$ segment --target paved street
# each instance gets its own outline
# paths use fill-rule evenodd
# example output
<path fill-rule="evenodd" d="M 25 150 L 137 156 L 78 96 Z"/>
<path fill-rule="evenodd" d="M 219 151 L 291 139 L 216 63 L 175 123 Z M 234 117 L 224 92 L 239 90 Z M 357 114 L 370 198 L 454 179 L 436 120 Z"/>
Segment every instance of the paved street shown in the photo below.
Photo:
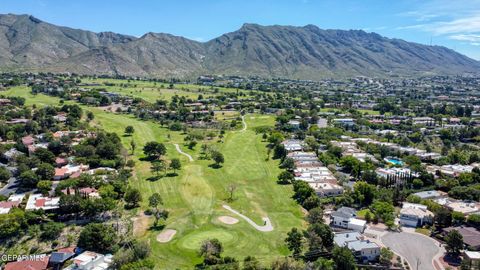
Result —
<path fill-rule="evenodd" d="M 438 244 L 433 240 L 425 236 L 419 234 L 403 232 L 398 233 L 394 232 L 389 232 L 381 237 L 383 244 L 390 248 L 395 252 L 404 257 L 410 264 L 413 270 L 430 270 L 435 269 L 432 263 L 432 261 L 440 251 Z"/>

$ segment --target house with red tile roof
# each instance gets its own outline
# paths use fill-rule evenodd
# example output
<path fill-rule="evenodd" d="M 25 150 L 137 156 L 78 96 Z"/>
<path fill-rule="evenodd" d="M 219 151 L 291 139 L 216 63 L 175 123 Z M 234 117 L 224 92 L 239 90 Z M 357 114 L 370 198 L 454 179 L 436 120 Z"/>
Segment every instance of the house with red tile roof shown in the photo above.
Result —
<path fill-rule="evenodd" d="M 28 200 L 26 205 L 25 210 L 37 210 L 42 209 L 46 211 L 58 209 L 59 208 L 59 204 L 60 198 L 58 197 L 45 197 L 41 194 L 31 194 Z"/>
<path fill-rule="evenodd" d="M 18 261 L 14 262 L 10 262 L 6 264 L 4 269 L 7 270 L 46 270 L 48 266 L 49 258 L 49 256 L 38 256 L 38 258 L 36 258 L 25 260 Z"/>

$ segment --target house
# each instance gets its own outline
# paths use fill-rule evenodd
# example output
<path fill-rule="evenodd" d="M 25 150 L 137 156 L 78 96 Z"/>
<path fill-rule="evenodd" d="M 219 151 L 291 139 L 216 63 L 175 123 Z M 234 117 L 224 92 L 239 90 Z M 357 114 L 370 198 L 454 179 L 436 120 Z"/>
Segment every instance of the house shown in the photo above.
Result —
<path fill-rule="evenodd" d="M 402 206 L 402 208 L 400 211 L 400 218 L 399 222 L 402 226 L 415 227 L 423 226 L 425 224 L 431 224 L 433 220 L 433 213 L 429 211 L 425 205 L 409 203 L 405 202 Z"/>
<path fill-rule="evenodd" d="M 300 127 L 300 121 L 296 120 L 290 120 L 288 123 L 288 125 L 290 125 L 292 129 L 299 129 Z"/>
<path fill-rule="evenodd" d="M 352 251 L 354 255 L 359 261 L 364 262 L 376 261 L 380 255 L 380 246 L 377 244 L 368 240 L 363 239 L 363 236 L 358 232 L 346 232 L 342 233 L 335 233 L 334 238 L 334 243 L 340 247 L 347 247 Z"/>
<path fill-rule="evenodd" d="M 471 250 L 476 250 L 476 251 L 480 250 L 480 232 L 476 229 L 472 227 L 459 226 L 457 227 L 451 227 L 443 229 L 443 234 L 445 235 L 449 233 L 451 231 L 456 230 L 462 235 L 464 244 Z"/>
<path fill-rule="evenodd" d="M 452 200 L 447 200 L 447 203 L 444 205 L 448 208 L 453 211 L 462 213 L 465 216 L 476 213 L 480 211 L 479 203 L 475 202 L 460 201 Z"/>
<path fill-rule="evenodd" d="M 334 243 L 339 246 L 341 247 L 346 246 L 348 242 L 356 241 L 360 239 L 361 239 L 362 235 L 358 232 L 345 232 L 343 233 L 335 233 L 334 236 Z"/>
<path fill-rule="evenodd" d="M 34 144 L 35 141 L 33 137 L 29 135 L 30 136 L 26 136 L 21 139 L 22 140 L 22 144 L 27 147 Z"/>
<path fill-rule="evenodd" d="M 46 211 L 54 210 L 59 208 L 59 204 L 60 198 L 58 197 L 45 197 L 41 194 L 31 194 L 28 200 L 26 205 L 25 210 L 37 210 L 42 209 Z"/>
<path fill-rule="evenodd" d="M 431 200 L 435 199 L 442 198 L 446 197 L 447 195 L 445 192 L 433 190 L 427 190 L 429 191 L 425 191 L 414 193 L 413 195 L 418 197 L 423 200 L 431 199 Z"/>
<path fill-rule="evenodd" d="M 66 189 L 63 189 L 62 192 L 63 193 L 66 195 L 71 195 L 78 194 L 85 197 L 96 198 L 100 198 L 100 194 L 99 194 L 97 189 L 91 187 L 87 187 L 76 189 L 70 188 L 70 187 Z"/>
<path fill-rule="evenodd" d="M 25 194 L 14 194 L 9 197 L 7 201 L 4 201 L 0 202 L 0 214 L 8 214 L 13 207 L 18 207 L 21 203 L 22 202 L 24 197 L 25 197 Z"/>
<path fill-rule="evenodd" d="M 31 259 L 28 255 L 24 260 L 19 260 L 15 262 L 10 262 L 6 264 L 4 270 L 46 270 L 48 266 L 49 257 L 44 255 L 31 255 L 35 257 Z"/>
<path fill-rule="evenodd" d="M 75 256 L 76 247 L 69 247 L 67 248 L 63 248 L 51 253 L 48 264 L 49 268 L 50 267 L 54 270 L 61 270 L 65 262 Z"/>
<path fill-rule="evenodd" d="M 365 230 L 366 226 L 366 221 L 355 218 L 356 216 L 356 210 L 352 208 L 346 207 L 342 207 L 338 209 L 338 210 L 331 213 L 331 225 L 337 227 L 339 227 L 345 229 L 350 229 L 358 232 L 362 232 Z"/>
<path fill-rule="evenodd" d="M 283 145 L 288 152 L 299 151 L 303 150 L 302 149 L 302 141 L 298 140 L 286 140 L 282 142 Z"/>
<path fill-rule="evenodd" d="M 470 267 L 469 269 L 477 269 L 472 267 L 474 267 L 479 265 L 480 261 L 480 252 L 476 251 L 470 251 L 466 250 L 465 249 L 462 263 L 464 263 Z"/>
<path fill-rule="evenodd" d="M 89 251 L 86 251 L 73 258 L 73 263 L 63 270 L 103 270 L 110 269 L 110 265 L 112 264 L 112 260 L 113 256 L 109 254 L 105 255 Z"/>
<path fill-rule="evenodd" d="M 64 166 L 68 164 L 68 159 L 59 157 L 58 156 L 55 160 L 55 163 L 56 167 L 60 167 Z"/>
<path fill-rule="evenodd" d="M 319 118 L 317 121 L 317 126 L 320 128 L 327 128 L 328 126 L 328 122 L 326 118 Z"/>
<path fill-rule="evenodd" d="M 60 168 L 55 168 L 55 171 L 54 180 L 59 180 L 66 179 L 76 174 L 79 174 L 87 170 L 88 170 L 89 166 L 87 165 L 79 164 L 81 165 L 70 165 L 70 164 L 64 166 Z"/>
<path fill-rule="evenodd" d="M 9 161 L 11 161 L 15 160 L 18 156 L 23 155 L 23 153 L 19 151 L 15 148 L 11 148 L 10 150 L 6 151 L 3 155 L 3 157 Z"/>
<path fill-rule="evenodd" d="M 337 184 L 332 183 L 312 182 L 314 183 L 309 183 L 309 186 L 313 188 L 318 196 L 321 197 L 330 197 L 337 196 L 343 194 L 344 189 L 343 188 L 343 187 Z"/>
<path fill-rule="evenodd" d="M 353 126 L 355 124 L 355 120 L 351 118 L 337 118 L 332 120 L 334 124 L 337 124 L 345 126 Z"/>
<path fill-rule="evenodd" d="M 379 258 L 380 254 L 380 246 L 374 242 L 372 242 L 368 240 L 357 240 L 359 241 L 355 241 L 349 242 L 347 243 L 347 247 L 351 250 L 353 254 L 359 261 L 364 262 L 368 262 L 375 261 Z"/>

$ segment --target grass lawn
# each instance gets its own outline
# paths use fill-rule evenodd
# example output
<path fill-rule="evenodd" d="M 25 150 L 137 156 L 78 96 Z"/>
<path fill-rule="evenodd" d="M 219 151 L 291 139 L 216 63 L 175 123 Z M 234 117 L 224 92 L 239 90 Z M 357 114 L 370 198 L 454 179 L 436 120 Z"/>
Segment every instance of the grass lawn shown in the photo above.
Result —
<path fill-rule="evenodd" d="M 95 89 L 105 89 L 110 92 L 116 92 L 128 96 L 141 98 L 150 102 L 154 102 L 158 99 L 170 100 L 175 95 L 182 96 L 196 100 L 200 94 L 205 98 L 218 95 L 218 93 L 228 93 L 243 92 L 247 94 L 252 93 L 257 91 L 238 90 L 233 88 L 217 87 L 204 86 L 191 84 L 175 84 L 173 89 L 169 89 L 169 84 L 167 83 L 140 81 L 133 81 L 113 79 L 82 79 L 82 83 L 87 83 L 89 84 L 96 83 L 102 86 L 84 86 L 84 88 Z M 104 85 L 105 83 L 110 84 L 116 84 L 113 86 Z M 120 85 L 126 85 L 126 87 Z"/>
<path fill-rule="evenodd" d="M 430 236 L 431 231 L 429 229 L 423 228 L 417 228 L 416 227 L 415 232 L 428 236 Z"/>
<path fill-rule="evenodd" d="M 125 148 L 130 149 L 130 143 L 133 139 L 137 146 L 131 158 L 136 161 L 135 171 L 130 184 L 141 190 L 143 198 L 142 206 L 137 212 L 147 209 L 148 197 L 155 192 L 159 192 L 163 198 L 165 206 L 170 212 L 165 228 L 174 229 L 178 232 L 169 243 L 160 243 L 156 241 L 157 231 L 146 228 L 137 238 L 148 240 L 152 248 L 152 257 L 155 261 L 157 269 L 190 269 L 202 260 L 198 256 L 198 249 L 202 241 L 211 238 L 217 238 L 223 243 L 225 256 L 233 256 L 240 260 L 249 255 L 253 255 L 266 264 L 279 257 L 290 254 L 284 242 L 287 232 L 293 227 L 304 227 L 303 215 L 300 208 L 291 198 L 293 193 L 291 186 L 281 186 L 276 183 L 276 178 L 281 171 L 278 167 L 278 161 L 265 160 L 267 156 L 266 143 L 262 141 L 261 136 L 252 130 L 255 126 L 274 125 L 274 117 L 265 115 L 246 115 L 245 120 L 248 127 L 246 131 L 231 131 L 226 133 L 223 143 L 208 141 L 224 154 L 225 162 L 221 168 L 215 169 L 210 167 L 213 161 L 199 160 L 200 142 L 193 151 L 184 146 L 183 133 L 170 131 L 156 123 L 140 120 L 129 115 L 106 112 L 97 108 L 82 106 L 84 110 L 92 111 L 95 115 L 94 124 L 109 132 L 116 132 L 121 138 Z M 149 162 L 139 160 L 143 157 L 142 149 L 147 141 L 156 141 L 165 143 L 167 147 L 167 160 L 176 157 L 181 159 L 183 167 L 176 176 L 162 178 L 155 181 L 147 180 L 151 175 Z M 261 217 L 269 216 L 274 228 L 272 232 L 258 232 L 245 221 L 222 208 L 222 204 L 227 204 L 261 225 Z M 9 95 L 23 96 L 27 98 L 27 104 L 48 105 L 57 105 L 59 99 L 42 95 L 31 96 L 28 89 L 10 89 Z M 218 221 L 218 216 L 227 215 L 240 219 L 237 224 L 227 225 Z M 231 183 L 236 186 L 233 202 L 227 202 L 228 195 L 226 189 Z M 193 156 L 194 162 L 189 162 L 187 158 L 176 151 L 173 143 L 178 143 L 183 151 Z M 136 132 L 130 137 L 122 136 L 127 125 L 133 126 Z"/>
<path fill-rule="evenodd" d="M 373 219 L 374 215 L 369 209 L 363 209 L 357 212 L 357 217 L 361 219 L 365 219 L 366 214 L 369 213 L 370 213 L 371 218 Z"/>

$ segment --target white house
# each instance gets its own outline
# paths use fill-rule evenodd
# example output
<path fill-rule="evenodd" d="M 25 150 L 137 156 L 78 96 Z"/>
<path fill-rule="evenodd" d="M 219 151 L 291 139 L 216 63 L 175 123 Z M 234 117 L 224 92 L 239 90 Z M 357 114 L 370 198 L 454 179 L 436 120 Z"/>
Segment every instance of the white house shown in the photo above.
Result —
<path fill-rule="evenodd" d="M 50 210 L 54 210 L 59 208 L 59 204 L 60 198 L 58 197 L 45 197 L 41 194 L 31 194 L 28 199 L 27 204 L 25 208 L 25 210 L 37 210 L 42 209 L 46 211 Z"/>
<path fill-rule="evenodd" d="M 338 209 L 338 210 L 331 213 L 331 225 L 337 227 L 354 230 L 355 231 L 362 232 L 365 230 L 366 226 L 366 221 L 355 218 L 356 216 L 356 210 L 352 208 L 346 207 L 342 207 Z"/>
<path fill-rule="evenodd" d="M 344 190 L 342 186 L 338 185 L 339 184 L 330 183 L 312 182 L 314 183 L 309 183 L 309 186 L 311 186 L 319 197 L 330 197 L 342 195 Z"/>
<path fill-rule="evenodd" d="M 73 258 L 73 262 L 74 263 L 63 269 L 68 270 L 105 270 L 110 269 L 110 265 L 112 264 L 112 260 L 113 256 L 111 255 L 104 255 L 89 251 L 86 251 Z"/>
<path fill-rule="evenodd" d="M 362 236 L 359 232 L 345 232 L 343 233 L 336 233 L 334 236 L 334 243 L 341 247 L 347 247 L 351 250 L 357 259 L 363 262 L 371 261 L 375 261 L 379 258 L 380 254 L 380 246 L 377 244 L 368 240 L 364 240 Z"/>
<path fill-rule="evenodd" d="M 368 240 L 360 240 L 356 241 L 348 242 L 347 246 L 353 253 L 356 258 L 363 262 L 375 261 L 379 258 L 380 254 L 380 246 L 377 244 Z"/>
<path fill-rule="evenodd" d="M 434 214 L 427 209 L 427 206 L 419 204 L 407 203 L 403 203 L 402 209 L 400 211 L 400 217 L 399 222 L 402 226 L 415 227 L 422 226 L 427 223 L 430 224 L 433 220 Z"/>

